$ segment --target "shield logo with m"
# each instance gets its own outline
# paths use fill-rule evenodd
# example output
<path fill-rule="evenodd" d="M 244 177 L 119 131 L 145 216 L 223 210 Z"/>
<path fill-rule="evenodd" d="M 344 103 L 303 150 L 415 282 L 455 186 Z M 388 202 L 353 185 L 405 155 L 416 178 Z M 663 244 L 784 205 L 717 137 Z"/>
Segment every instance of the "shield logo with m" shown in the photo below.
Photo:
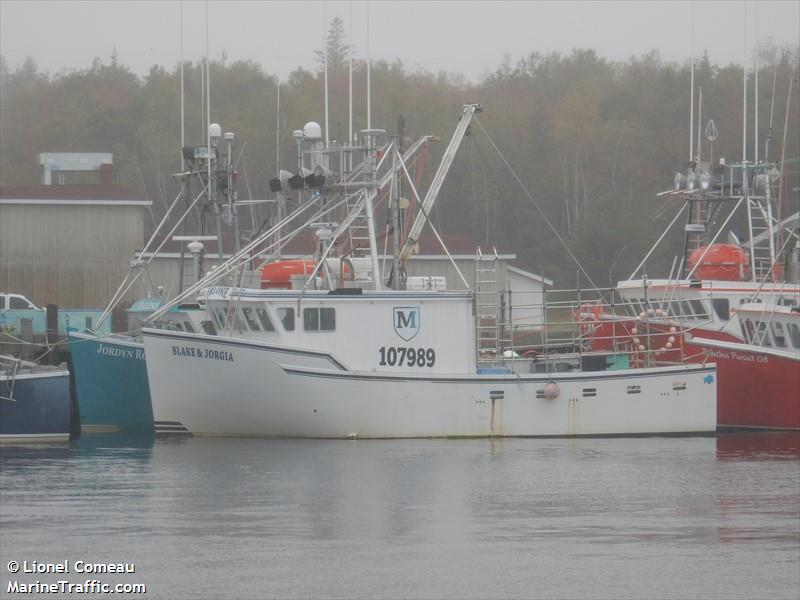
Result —
<path fill-rule="evenodd" d="M 402 339 L 407 342 L 414 338 L 419 333 L 420 327 L 420 307 L 394 307 L 393 312 L 393 327 L 396 334 Z"/>

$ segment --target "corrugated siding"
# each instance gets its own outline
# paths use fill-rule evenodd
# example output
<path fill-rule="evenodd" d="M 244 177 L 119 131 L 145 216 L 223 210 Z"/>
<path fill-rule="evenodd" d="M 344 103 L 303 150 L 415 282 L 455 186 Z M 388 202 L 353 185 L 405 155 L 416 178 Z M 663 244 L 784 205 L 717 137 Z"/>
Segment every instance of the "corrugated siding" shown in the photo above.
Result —
<path fill-rule="evenodd" d="M 53 303 L 66 308 L 87 308 L 104 307 L 119 284 L 136 249 L 142 248 L 144 207 L 135 206 L 0 205 L 0 289 L 23 294 L 39 305 Z"/>

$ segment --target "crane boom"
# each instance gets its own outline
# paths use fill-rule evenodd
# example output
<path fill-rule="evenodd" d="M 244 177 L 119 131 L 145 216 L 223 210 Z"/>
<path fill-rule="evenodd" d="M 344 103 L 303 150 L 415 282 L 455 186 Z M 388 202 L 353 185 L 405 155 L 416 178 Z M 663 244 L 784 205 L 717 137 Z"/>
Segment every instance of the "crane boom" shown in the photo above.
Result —
<path fill-rule="evenodd" d="M 400 260 L 404 262 L 408 260 L 415 251 L 417 241 L 426 221 L 426 215 L 429 214 L 462 141 L 466 134 L 470 123 L 474 114 L 482 112 L 482 107 L 478 104 L 465 104 L 462 111 L 459 121 L 452 138 L 445 151 L 440 164 L 422 203 L 421 210 L 419 210 L 411 227 L 408 236 L 400 253 Z"/>

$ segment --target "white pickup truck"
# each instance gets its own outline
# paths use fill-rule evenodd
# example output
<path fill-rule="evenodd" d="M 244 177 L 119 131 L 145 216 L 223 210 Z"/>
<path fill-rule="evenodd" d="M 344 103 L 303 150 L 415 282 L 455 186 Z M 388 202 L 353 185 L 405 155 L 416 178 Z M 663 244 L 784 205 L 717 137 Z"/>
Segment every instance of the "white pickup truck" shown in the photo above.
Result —
<path fill-rule="evenodd" d="M 26 319 L 31 321 L 34 339 L 38 340 L 46 336 L 47 324 L 46 309 L 38 307 L 23 295 L 4 292 L 0 292 L 0 333 L 5 333 L 18 337 L 22 331 L 22 319 Z M 64 337 L 68 331 L 73 330 L 81 331 L 85 329 L 92 329 L 102 313 L 103 309 L 67 309 L 59 308 L 57 316 L 58 320 L 58 333 L 60 338 Z M 111 330 L 111 322 L 108 318 L 102 325 L 99 332 L 108 334 Z"/>
<path fill-rule="evenodd" d="M 24 296 L 17 294 L 15 294 L 0 292 L 0 310 L 8 309 L 23 310 L 41 310 Z"/>

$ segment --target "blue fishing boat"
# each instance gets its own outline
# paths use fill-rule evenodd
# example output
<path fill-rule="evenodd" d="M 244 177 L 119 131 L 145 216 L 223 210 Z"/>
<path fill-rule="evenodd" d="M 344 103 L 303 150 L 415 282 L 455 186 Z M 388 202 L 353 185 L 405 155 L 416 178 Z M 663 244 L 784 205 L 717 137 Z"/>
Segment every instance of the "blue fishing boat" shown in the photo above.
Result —
<path fill-rule="evenodd" d="M 62 367 L 47 367 L 8 357 L 0 357 L 0 443 L 19 443 L 64 442 L 69 441 L 71 420 L 69 378 L 69 371 Z"/>
<path fill-rule="evenodd" d="M 116 334 L 101 334 L 95 331 L 87 330 L 83 332 L 69 331 L 69 345 L 72 363 L 72 371 L 82 432 L 111 432 L 116 431 L 153 432 L 153 419 L 148 380 L 144 357 L 144 346 L 139 336 Z M 206 311 L 194 306 L 183 305 L 172 309 L 157 325 L 166 329 L 193 332 L 192 318 L 201 320 Z M 129 331 L 139 330 L 142 319 L 162 305 L 162 300 L 149 297 L 137 301 L 127 310 Z"/>
<path fill-rule="evenodd" d="M 150 431 L 153 427 L 152 411 L 142 342 L 132 337 L 112 334 L 102 335 L 91 332 L 69 332 L 69 342 L 80 423 L 82 432 L 127 430 L 132 431 Z"/>

